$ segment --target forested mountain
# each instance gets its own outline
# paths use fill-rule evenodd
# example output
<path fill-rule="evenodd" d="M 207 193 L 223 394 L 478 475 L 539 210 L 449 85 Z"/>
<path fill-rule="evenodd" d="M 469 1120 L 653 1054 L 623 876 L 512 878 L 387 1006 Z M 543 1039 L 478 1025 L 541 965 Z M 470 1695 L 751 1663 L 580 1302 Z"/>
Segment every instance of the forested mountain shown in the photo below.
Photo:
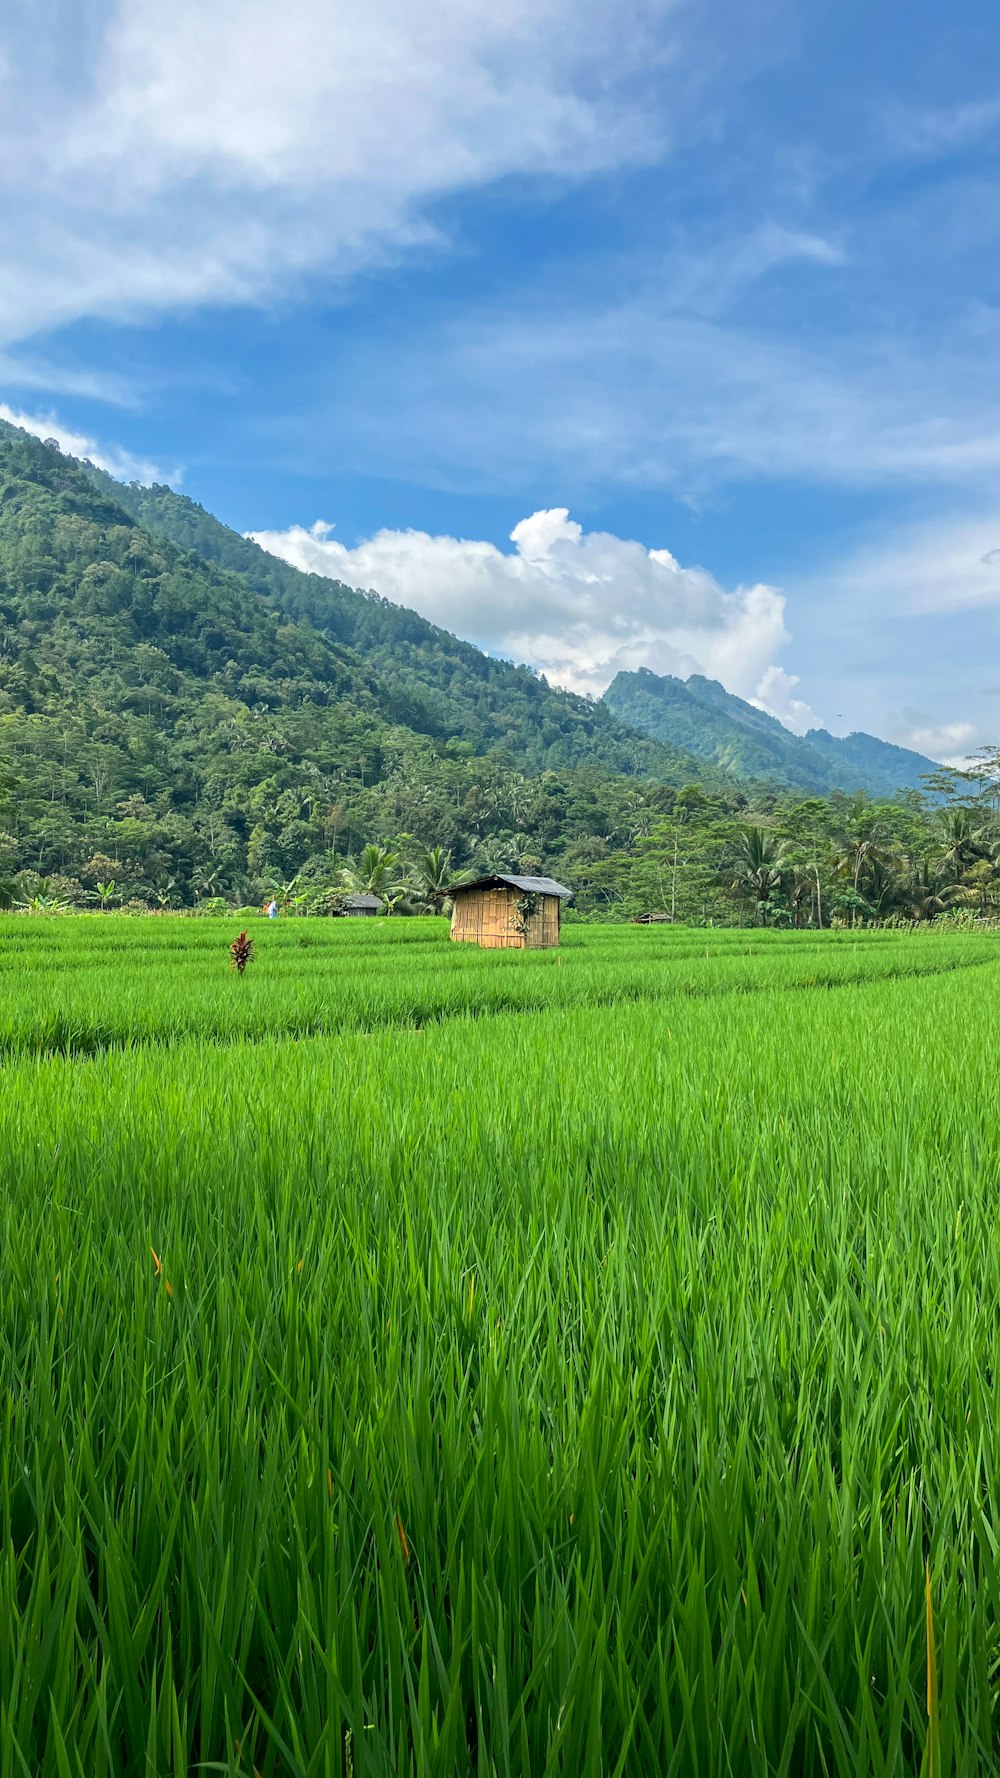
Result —
<path fill-rule="evenodd" d="M 604 695 L 605 702 L 622 721 L 659 740 L 684 748 L 742 778 L 825 794 L 837 790 L 885 796 L 920 787 L 922 778 L 939 768 L 928 758 L 861 732 L 838 738 L 821 729 L 811 730 L 803 737 L 792 734 L 776 719 L 725 690 L 720 683 L 695 675 L 685 681 L 641 669 L 619 673 Z"/>
<path fill-rule="evenodd" d="M 164 486 L 122 486 L 89 465 L 87 472 L 108 497 L 118 500 L 149 531 L 240 575 L 256 591 L 356 652 L 379 678 L 381 707 L 390 718 L 430 736 L 464 738 L 477 754 L 501 744 L 530 771 L 586 764 L 678 780 L 691 775 L 691 754 L 737 779 L 824 794 L 836 789 L 882 795 L 919 787 L 921 776 L 937 768 L 923 756 L 861 733 L 840 739 L 818 729 L 803 738 L 791 734 L 780 722 L 699 675 L 685 681 L 647 671 L 620 674 L 597 703 L 551 688 L 528 669 L 496 660 L 409 610 L 322 576 L 301 572 L 228 528 L 193 501 Z M 639 734 L 669 750 L 665 756 L 644 752 Z"/>
<path fill-rule="evenodd" d="M 457 868 L 547 870 L 574 885 L 578 909 L 624 917 L 647 909 L 684 919 L 811 923 L 990 912 L 1000 897 L 1000 753 L 971 775 L 937 773 L 944 804 L 912 790 L 882 803 L 837 792 L 813 797 L 852 749 L 860 770 L 897 752 L 864 736 L 795 738 L 712 683 L 632 676 L 648 702 L 632 718 L 650 721 L 650 693 L 679 710 L 676 747 L 637 734 L 609 709 L 552 689 L 526 669 L 494 661 L 407 611 L 280 564 L 168 490 L 124 488 L 30 436 L 0 424 L 0 902 L 173 905 L 248 900 L 278 888 L 304 906 L 326 907 L 350 852 L 385 900 L 406 902 L 425 865 L 423 905 L 440 905 L 440 887 Z M 781 788 L 783 764 L 793 757 L 797 792 Z M 716 759 L 703 757 L 715 723 Z"/>
<path fill-rule="evenodd" d="M 340 645 L 353 651 L 378 679 L 380 707 L 388 719 L 435 739 L 464 741 L 479 756 L 498 746 L 528 772 L 589 766 L 681 783 L 702 770 L 683 746 L 651 738 L 622 722 L 606 704 L 554 688 L 529 668 L 494 658 L 408 609 L 325 577 L 300 571 L 231 530 L 190 499 L 165 486 L 122 485 L 88 464 L 87 473 L 105 497 L 117 501 L 149 532 L 240 576 L 246 585 L 297 620 L 307 622 Z"/>
<path fill-rule="evenodd" d="M 328 876 L 348 850 L 403 833 L 452 850 L 456 864 L 566 867 L 575 845 L 602 854 L 619 844 L 701 769 L 692 757 L 632 734 L 602 707 L 551 690 L 527 671 L 495 663 L 411 615 L 345 589 L 333 589 L 345 614 L 340 633 L 364 645 L 367 621 L 376 640 L 366 655 L 305 619 L 294 621 L 265 579 L 283 566 L 248 544 L 265 596 L 243 576 L 140 526 L 115 495 L 138 505 L 141 490 L 123 489 L 27 434 L 0 426 L 0 878 L 31 872 L 75 899 L 113 878 L 119 896 L 251 895 L 283 878 Z M 402 719 L 402 680 L 387 685 L 373 663 L 410 627 L 414 655 L 429 659 L 457 720 Z M 331 584 L 299 576 L 318 599 Z"/>

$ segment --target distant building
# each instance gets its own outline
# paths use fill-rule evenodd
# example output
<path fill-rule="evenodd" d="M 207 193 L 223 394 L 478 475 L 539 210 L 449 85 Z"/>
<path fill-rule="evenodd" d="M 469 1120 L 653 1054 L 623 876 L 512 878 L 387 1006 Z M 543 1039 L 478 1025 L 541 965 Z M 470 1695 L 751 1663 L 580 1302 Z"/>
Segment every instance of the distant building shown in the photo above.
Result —
<path fill-rule="evenodd" d="M 640 924 L 673 923 L 673 917 L 669 912 L 657 910 L 643 913 L 634 917 L 632 923 Z"/>
<path fill-rule="evenodd" d="M 375 916 L 383 910 L 383 904 L 379 897 L 369 894 L 349 894 L 344 898 L 342 911 L 345 916 L 360 917 Z"/>
<path fill-rule="evenodd" d="M 548 948 L 559 944 L 562 902 L 571 898 L 572 890 L 547 877 L 524 877 L 497 873 L 472 882 L 455 884 L 449 891 L 453 904 L 450 936 L 453 941 L 475 943 L 485 948 Z"/>

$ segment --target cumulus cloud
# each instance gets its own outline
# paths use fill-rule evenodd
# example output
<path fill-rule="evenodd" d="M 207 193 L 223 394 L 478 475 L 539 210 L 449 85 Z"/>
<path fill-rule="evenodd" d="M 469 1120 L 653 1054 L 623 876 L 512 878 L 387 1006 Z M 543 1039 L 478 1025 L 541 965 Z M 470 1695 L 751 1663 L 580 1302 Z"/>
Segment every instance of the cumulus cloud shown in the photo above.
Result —
<path fill-rule="evenodd" d="M 314 267 L 345 272 L 434 237 L 425 210 L 435 198 L 517 173 L 571 176 L 656 155 L 662 139 L 646 107 L 637 101 L 673 0 L 644 0 L 623 12 L 609 0 L 495 0 L 488 6 L 455 0 L 288 0 L 178 0 L 166 10 L 157 0 L 43 0 L 5 20 L 7 76 L 0 113 L 0 185 L 6 217 L 0 251 L 0 336 L 12 340 L 84 315 L 139 316 L 196 303 L 260 300 Z"/>
<path fill-rule="evenodd" d="M 777 715 L 791 726 L 804 729 L 817 719 L 805 703 L 793 696 L 797 680 L 776 666 L 774 657 L 788 642 L 782 593 L 762 584 L 725 591 L 706 569 L 681 566 L 670 552 L 601 532 L 585 532 L 564 507 L 532 513 L 512 529 L 512 552 L 489 543 L 415 531 L 382 531 L 351 549 L 336 540 L 328 523 L 251 534 L 259 545 L 302 569 L 375 590 L 496 654 L 532 664 L 557 685 L 599 695 L 619 670 L 643 667 L 684 677 L 700 671 Z"/>
<path fill-rule="evenodd" d="M 136 481 L 148 485 L 157 482 L 179 483 L 180 473 L 177 469 L 168 474 L 148 460 L 137 457 L 117 446 L 102 444 L 92 438 L 69 429 L 53 414 L 41 415 L 18 412 L 0 401 L 0 418 L 39 438 L 55 440 L 63 452 L 76 458 L 88 460 L 122 482 Z"/>

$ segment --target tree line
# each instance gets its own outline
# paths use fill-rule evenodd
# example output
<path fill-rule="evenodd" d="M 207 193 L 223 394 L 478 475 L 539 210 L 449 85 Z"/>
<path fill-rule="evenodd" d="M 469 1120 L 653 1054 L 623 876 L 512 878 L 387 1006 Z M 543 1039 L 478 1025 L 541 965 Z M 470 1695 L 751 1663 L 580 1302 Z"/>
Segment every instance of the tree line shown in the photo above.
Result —
<path fill-rule="evenodd" d="M 499 769 L 468 788 L 443 840 L 434 833 L 434 814 L 418 832 L 395 825 L 378 786 L 371 798 L 383 815 L 371 840 L 352 849 L 342 844 L 344 831 L 358 825 L 342 801 L 325 802 L 312 786 L 306 825 L 313 848 L 289 871 L 280 853 L 250 869 L 223 815 L 203 817 L 207 855 L 186 881 L 170 871 L 162 818 L 133 794 L 105 826 L 113 852 L 95 852 L 74 876 L 12 868 L 13 836 L 0 831 L 0 901 L 42 912 L 78 907 L 182 908 L 213 912 L 275 898 L 290 915 L 339 914 L 351 892 L 375 895 L 387 914 L 446 912 L 450 885 L 493 870 L 556 875 L 573 889 L 577 916 L 622 921 L 648 914 L 682 923 L 826 928 L 966 917 L 992 920 L 1000 909 L 1000 749 L 988 749 L 966 771 L 940 769 L 924 790 L 887 801 L 837 794 L 824 798 L 706 791 L 701 785 L 616 787 L 614 797 L 546 773 L 536 781 Z M 424 816 L 435 808 L 434 785 L 428 781 L 405 807 Z"/>

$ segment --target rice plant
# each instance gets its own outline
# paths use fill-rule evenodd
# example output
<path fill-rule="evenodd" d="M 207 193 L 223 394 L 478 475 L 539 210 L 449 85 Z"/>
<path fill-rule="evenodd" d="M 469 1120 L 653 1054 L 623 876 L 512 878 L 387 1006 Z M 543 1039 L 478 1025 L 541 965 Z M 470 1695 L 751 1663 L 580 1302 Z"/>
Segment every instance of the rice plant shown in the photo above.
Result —
<path fill-rule="evenodd" d="M 561 953 L 509 958 L 448 946 L 439 921 L 325 929 L 299 949 L 290 928 L 259 932 L 256 967 L 228 997 L 217 938 L 193 922 L 98 920 L 0 928 L 0 1252 L 0 1775 L 337 1774 L 962 1774 L 995 1771 L 1000 1753 L 1000 1453 L 993 1388 L 1000 1369 L 999 1147 L 992 1044 L 1000 957 L 990 937 L 718 934 L 567 929 Z"/>

